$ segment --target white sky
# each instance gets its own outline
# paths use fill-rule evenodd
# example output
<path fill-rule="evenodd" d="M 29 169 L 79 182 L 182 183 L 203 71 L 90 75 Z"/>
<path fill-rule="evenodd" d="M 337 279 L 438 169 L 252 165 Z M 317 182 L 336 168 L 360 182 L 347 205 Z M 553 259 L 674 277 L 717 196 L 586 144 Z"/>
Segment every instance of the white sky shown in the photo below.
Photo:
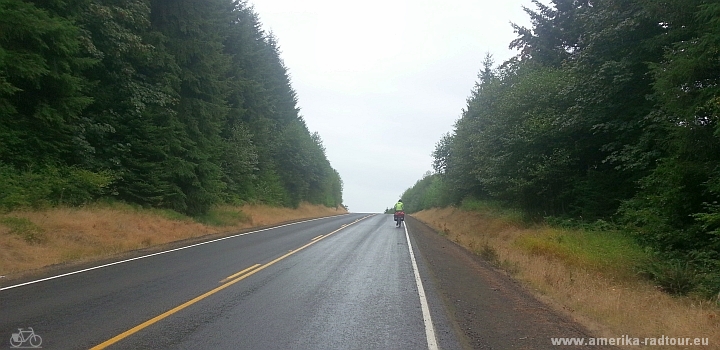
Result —
<path fill-rule="evenodd" d="M 343 200 L 352 212 L 381 212 L 395 203 L 401 194 L 432 168 L 432 152 L 443 134 L 451 131 L 463 108 L 477 77 L 485 53 L 490 52 L 498 64 L 516 54 L 507 47 L 515 37 L 510 22 L 529 27 L 529 19 L 522 9 L 522 5 L 535 9 L 530 0 L 371 0 L 359 2 L 331 0 L 249 0 L 258 14 L 264 30 L 273 32 L 277 39 L 294 88 L 298 96 L 298 106 L 311 132 L 317 131 L 322 138 L 331 164 L 340 174 L 344 183 Z"/>

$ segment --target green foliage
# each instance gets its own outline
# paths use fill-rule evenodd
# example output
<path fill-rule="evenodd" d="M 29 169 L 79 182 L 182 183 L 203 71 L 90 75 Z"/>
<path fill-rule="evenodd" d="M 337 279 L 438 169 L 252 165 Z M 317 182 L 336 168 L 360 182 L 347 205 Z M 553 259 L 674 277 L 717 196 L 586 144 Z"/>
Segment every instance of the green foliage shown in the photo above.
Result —
<path fill-rule="evenodd" d="M 256 176 L 255 172 L 258 160 L 256 150 L 252 140 L 252 136 L 247 128 L 244 124 L 238 124 L 228 129 L 223 143 L 224 149 L 221 155 L 221 166 L 223 174 L 223 181 L 227 186 L 227 191 L 223 198 L 225 202 L 232 203 L 238 203 L 242 201 L 242 198 L 251 198 L 250 194 L 252 182 L 247 180 L 254 180 Z"/>
<path fill-rule="evenodd" d="M 233 226 L 243 222 L 249 221 L 250 217 L 237 209 L 221 207 L 217 207 L 210 210 L 206 213 L 195 217 L 195 220 L 206 225 L 222 227 Z"/>
<path fill-rule="evenodd" d="M 259 202 L 266 203 L 270 205 L 280 206 L 289 201 L 287 189 L 283 187 L 283 184 L 280 178 L 274 170 L 264 170 L 259 174 L 257 179 L 255 182 L 251 198 L 256 198 Z"/>
<path fill-rule="evenodd" d="M 545 217 L 544 222 L 552 226 L 567 229 L 574 229 L 594 231 L 616 231 L 621 230 L 621 226 L 614 223 L 599 219 L 593 222 L 584 221 L 579 219 L 554 217 Z"/>
<path fill-rule="evenodd" d="M 622 204 L 621 212 L 629 231 L 637 235 L 641 241 L 658 251 L 658 262 L 648 269 L 650 275 L 670 292 L 682 294 L 693 291 L 706 295 L 716 294 L 720 287 L 717 265 L 720 258 L 720 238 L 718 234 L 718 210 L 717 203 L 720 193 L 718 185 L 718 165 L 720 161 L 720 125 L 718 101 L 720 90 L 716 85 L 720 64 L 712 53 L 720 48 L 720 24 L 717 20 L 720 10 L 719 4 L 704 4 L 693 2 L 694 7 L 685 7 L 685 11 L 673 15 L 675 27 L 670 28 L 680 40 L 668 44 L 662 61 L 652 66 L 652 73 L 655 80 L 653 98 L 657 103 L 657 109 L 652 115 L 657 127 L 655 137 L 664 140 L 657 148 L 665 155 L 651 172 L 639 182 L 639 189 L 636 195 Z"/>
<path fill-rule="evenodd" d="M 15 235 L 19 236 L 28 243 L 41 243 L 47 239 L 44 230 L 28 219 L 15 217 L 4 217 L 0 219 L 0 225 L 4 225 L 10 229 L 9 233 Z"/>
<path fill-rule="evenodd" d="M 244 169 L 252 169 L 252 175 L 229 184 L 242 184 L 242 191 L 249 194 L 248 200 L 265 202 L 270 204 L 296 206 L 302 201 L 334 207 L 342 204 L 342 182 L 338 174 L 329 164 L 319 135 L 310 133 L 304 121 L 298 112 L 296 96 L 291 86 L 289 76 L 279 56 L 276 39 L 262 32 L 257 16 L 244 0 L 235 4 L 233 25 L 226 39 L 225 52 L 230 55 L 232 62 L 229 73 L 231 88 L 227 99 L 230 110 L 224 133 L 240 124 L 245 125 L 249 138 L 255 154 L 251 155 L 244 153 Z M 228 177 L 239 176 L 225 171 Z"/>
<path fill-rule="evenodd" d="M 84 33 L 73 23 L 72 16 L 78 15 L 70 3 L 60 3 L 57 7 L 47 8 L 24 0 L 1 0 L 0 5 L 0 92 L 0 158 L 4 163 L 19 167 L 58 162 L 74 164 L 88 152 L 83 137 L 81 112 L 92 100 L 85 93 L 89 83 L 82 73 L 95 62 L 82 53 L 85 43 Z"/>
<path fill-rule="evenodd" d="M 501 218 L 506 221 L 511 222 L 517 225 L 522 225 L 531 223 L 532 219 L 521 210 L 509 206 L 500 202 L 495 201 L 481 200 L 475 199 L 471 197 L 466 197 L 458 206 L 461 210 L 472 211 L 483 213 L 488 213 Z"/>
<path fill-rule="evenodd" d="M 642 180 L 640 189 L 634 198 L 625 202 L 621 209 L 624 222 L 637 233 L 642 241 L 663 251 L 688 250 L 700 248 L 707 245 L 709 241 L 706 233 L 692 215 L 703 211 L 702 187 L 707 178 L 703 169 L 695 166 L 696 164 L 668 159 L 660 164 L 652 174 Z"/>
<path fill-rule="evenodd" d="M 532 28 L 515 26 L 518 36 L 510 45 L 520 50 L 519 55 L 494 68 L 491 55 L 486 56 L 478 80 L 452 133 L 443 136 L 433 152 L 435 175 L 425 177 L 402 195 L 411 210 L 449 204 L 474 207 L 479 203 L 500 203 L 557 225 L 589 230 L 612 231 L 623 229 L 621 235 L 634 239 L 657 256 L 657 264 L 649 275 L 673 293 L 717 294 L 720 289 L 717 264 L 720 259 L 720 121 L 720 60 L 716 59 L 720 46 L 720 4 L 697 0 L 646 1 L 604 0 L 593 2 L 554 0 L 547 4 L 533 0 L 537 10 L 525 9 L 532 21 Z M 562 244 L 533 242 L 556 252 L 565 251 Z M 599 245 L 578 248 L 600 251 Z M 568 256 L 579 255 L 570 248 Z"/>
<path fill-rule="evenodd" d="M 693 214 L 693 216 L 702 229 L 709 234 L 716 236 L 715 241 L 720 240 L 720 204 L 718 199 L 720 198 L 720 168 L 716 168 L 716 170 L 709 174 L 707 182 L 703 183 L 703 188 L 708 198 L 703 203 L 704 210 L 700 212 Z"/>
<path fill-rule="evenodd" d="M 716 253 L 697 251 L 690 251 L 688 256 L 669 256 L 666 254 L 656 254 L 655 258 L 642 265 L 639 271 L 643 274 L 654 281 L 667 292 L 672 294 L 683 295 L 690 294 L 705 298 L 712 298 L 716 297 L 720 288 L 720 276 L 717 272 L 720 267 L 720 262 Z"/>
<path fill-rule="evenodd" d="M 447 205 L 449 201 L 445 196 L 445 185 L 442 176 L 428 172 L 422 179 L 417 181 L 415 185 L 404 192 L 401 197 L 405 206 L 405 212 L 412 213 L 431 208 Z"/>
<path fill-rule="evenodd" d="M 631 275 L 649 261 L 649 257 L 642 247 L 629 236 L 620 231 L 614 230 L 602 230 L 579 228 L 547 228 L 538 235 L 530 235 L 522 236 L 516 243 L 529 252 L 535 254 L 543 255 L 562 260 L 567 263 L 578 267 L 600 271 L 611 271 L 618 274 Z"/>
<path fill-rule="evenodd" d="M 256 15 L 246 1 L 200 0 L 86 0 L 42 2 L 38 1 L 0 0 L 0 140 L 0 177 L 0 207 L 7 209 L 53 205 L 82 205 L 105 195 L 146 207 L 163 208 L 199 217 L 219 203 L 259 202 L 295 206 L 304 200 L 333 207 L 342 204 L 342 180 L 327 160 L 320 136 L 310 133 L 298 112 L 296 97 L 280 56 L 276 39 L 263 32 Z"/>
<path fill-rule="evenodd" d="M 31 171 L 18 171 L 12 167 L 0 164 L 0 208 L 10 210 L 22 208 L 40 208 L 53 205 L 81 205 L 89 203 L 108 193 L 109 187 L 113 180 L 113 176 L 108 172 L 97 173 L 75 167 L 59 167 L 49 166 Z"/>
<path fill-rule="evenodd" d="M 679 295 L 686 295 L 697 287 L 700 277 L 698 272 L 687 262 L 675 260 L 669 261 L 653 261 L 646 264 L 643 268 L 641 272 L 645 274 L 650 278 L 657 282 L 659 286 L 669 293 Z"/>

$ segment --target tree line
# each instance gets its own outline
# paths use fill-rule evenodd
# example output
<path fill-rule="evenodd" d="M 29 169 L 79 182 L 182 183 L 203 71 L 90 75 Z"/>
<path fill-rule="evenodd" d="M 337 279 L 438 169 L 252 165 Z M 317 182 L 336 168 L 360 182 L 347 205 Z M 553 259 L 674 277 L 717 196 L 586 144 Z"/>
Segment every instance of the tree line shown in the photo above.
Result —
<path fill-rule="evenodd" d="M 510 44 L 519 54 L 497 66 L 490 55 L 485 57 L 477 81 L 452 132 L 440 139 L 433 154 L 435 172 L 424 177 L 402 195 L 410 210 L 457 204 L 467 197 L 504 203 L 521 209 L 535 217 L 549 217 L 578 222 L 604 222 L 617 225 L 654 252 L 666 271 L 675 271 L 692 286 L 716 294 L 720 288 L 720 57 L 720 2 L 703 0 L 553 0 L 547 5 L 535 0 L 534 9 L 524 8 L 533 23 L 530 28 L 514 25 L 517 36 Z"/>
<path fill-rule="evenodd" d="M 218 203 L 258 202 L 295 207 L 302 201 L 336 207 L 342 203 L 342 180 L 327 159 L 320 135 L 309 131 L 297 105 L 297 98 L 274 36 L 263 31 L 256 13 L 246 0 L 0 0 L 0 208 L 8 209 L 62 204 L 77 205 L 107 197 L 151 207 L 167 208 L 191 215 L 201 214 Z"/>

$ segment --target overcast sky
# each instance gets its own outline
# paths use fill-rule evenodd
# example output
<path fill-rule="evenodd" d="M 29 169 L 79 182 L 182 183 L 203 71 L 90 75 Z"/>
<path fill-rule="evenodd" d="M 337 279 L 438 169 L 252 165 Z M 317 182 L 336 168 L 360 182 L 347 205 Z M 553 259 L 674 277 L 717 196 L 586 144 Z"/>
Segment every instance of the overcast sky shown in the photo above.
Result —
<path fill-rule="evenodd" d="M 451 131 L 463 108 L 480 71 L 485 53 L 492 53 L 497 64 L 515 55 L 507 46 L 516 37 L 510 22 L 529 27 L 529 19 L 522 6 L 533 7 L 530 0 L 370 0 L 359 2 L 328 0 L 250 0 L 265 30 L 273 32 L 278 41 L 283 59 L 298 97 L 298 106 L 311 132 L 317 131 L 323 140 L 331 164 L 340 174 L 344 183 L 343 200 L 352 212 L 381 212 L 394 204 L 402 193 L 432 169 L 432 152 L 442 135 Z"/>

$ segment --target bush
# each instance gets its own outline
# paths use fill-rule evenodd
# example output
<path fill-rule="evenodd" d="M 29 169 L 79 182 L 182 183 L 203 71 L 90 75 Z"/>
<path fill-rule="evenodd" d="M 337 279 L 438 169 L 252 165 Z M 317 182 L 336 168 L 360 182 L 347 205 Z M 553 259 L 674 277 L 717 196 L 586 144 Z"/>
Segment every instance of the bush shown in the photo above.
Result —
<path fill-rule="evenodd" d="M 15 217 L 6 217 L 4 218 L 0 218 L 0 224 L 6 226 L 10 229 L 10 233 L 19 236 L 28 243 L 42 243 L 46 238 L 43 230 L 28 219 Z"/>
<path fill-rule="evenodd" d="M 491 214 L 502 218 L 507 221 L 523 226 L 532 223 L 532 218 L 520 210 L 508 207 L 497 201 L 479 200 L 469 197 L 464 199 L 463 199 L 459 206 L 460 209 L 467 211 L 471 211 Z"/>
<path fill-rule="evenodd" d="M 667 261 L 654 260 L 646 264 L 640 271 L 654 281 L 665 291 L 671 294 L 678 295 L 686 295 L 698 287 L 700 279 L 700 275 L 697 270 L 692 267 L 690 263 L 677 260 Z"/>
<path fill-rule="evenodd" d="M 204 214 L 196 217 L 195 220 L 206 225 L 223 227 L 236 225 L 242 222 L 246 222 L 250 221 L 250 217 L 241 211 L 231 207 L 215 207 Z"/>
<path fill-rule="evenodd" d="M 488 244 L 489 243 L 485 242 L 479 251 L 479 255 L 485 260 L 491 264 L 495 266 L 499 266 L 499 256 L 496 249 Z"/>
<path fill-rule="evenodd" d="M 657 285 L 670 294 L 679 295 L 685 295 L 692 294 L 696 296 L 708 299 L 716 298 L 720 292 L 720 264 L 714 256 L 709 255 L 705 252 L 694 251 L 686 256 L 677 256 L 673 257 L 658 255 L 652 260 L 643 266 L 640 272 L 654 281 Z"/>
<path fill-rule="evenodd" d="M 557 217 L 545 217 L 544 221 L 549 225 L 566 229 L 574 229 L 590 231 L 611 231 L 620 230 L 620 226 L 611 222 L 600 219 L 590 222 L 583 221 L 582 219 L 565 218 Z"/>
<path fill-rule="evenodd" d="M 107 192 L 114 178 L 110 172 L 94 172 L 74 167 L 65 167 L 47 166 L 42 168 L 25 171 L 19 171 L 11 166 L 0 164 L 0 209 L 9 210 L 20 208 L 40 208 L 55 205 L 70 205 L 74 206 L 86 204 L 95 200 Z"/>

